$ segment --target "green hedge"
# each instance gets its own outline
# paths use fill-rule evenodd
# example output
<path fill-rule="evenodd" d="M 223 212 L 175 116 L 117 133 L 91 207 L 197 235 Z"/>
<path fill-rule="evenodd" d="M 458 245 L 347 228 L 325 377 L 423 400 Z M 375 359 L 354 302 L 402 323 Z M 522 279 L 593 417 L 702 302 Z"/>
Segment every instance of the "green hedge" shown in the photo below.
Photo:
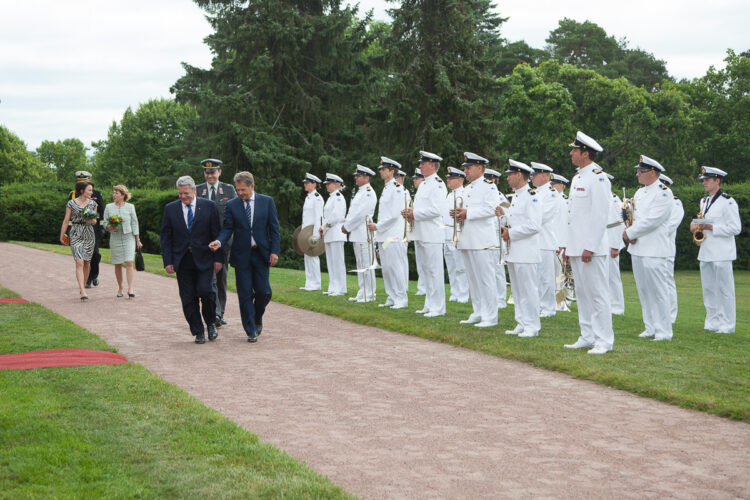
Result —
<path fill-rule="evenodd" d="M 0 187 L 0 241 L 14 240 L 56 243 L 64 214 L 64 207 L 71 189 L 70 184 L 13 184 Z M 160 253 L 159 233 L 163 211 L 165 204 L 178 198 L 176 190 L 165 191 L 140 189 L 133 189 L 131 202 L 136 206 L 144 249 L 150 253 Z M 674 193 L 682 200 L 685 210 L 685 216 L 677 234 L 677 246 L 676 265 L 677 269 L 697 269 L 698 248 L 692 241 L 689 225 L 698 212 L 699 201 L 705 192 L 697 181 L 695 185 L 673 188 Z M 748 224 L 750 220 L 750 183 L 726 184 L 725 191 L 738 202 L 743 228 L 741 234 L 736 238 L 738 259 L 735 263 L 735 269 L 750 269 L 750 239 L 748 233 Z M 280 266 L 288 268 L 303 269 L 303 259 L 292 250 L 291 238 L 295 225 L 282 223 Z M 623 269 L 630 269 L 630 259 L 627 252 L 623 252 L 621 261 Z M 354 256 L 347 250 L 347 269 L 354 269 Z M 413 254 L 410 247 L 410 267 L 412 279 L 416 278 Z M 111 200 L 111 192 L 105 189 L 102 193 L 106 203 Z M 325 258 L 321 257 L 321 264 L 325 271 Z M 102 243 L 105 248 L 108 244 L 106 236 Z"/>

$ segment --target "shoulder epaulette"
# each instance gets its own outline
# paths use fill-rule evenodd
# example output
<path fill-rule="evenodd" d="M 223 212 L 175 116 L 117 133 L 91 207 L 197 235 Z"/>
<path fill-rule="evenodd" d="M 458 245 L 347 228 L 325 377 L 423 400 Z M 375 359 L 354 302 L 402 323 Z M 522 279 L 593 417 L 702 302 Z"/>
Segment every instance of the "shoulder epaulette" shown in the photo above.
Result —
<path fill-rule="evenodd" d="M 440 178 L 438 177 L 436 178 L 437 182 L 441 183 L 444 181 Z"/>
<path fill-rule="evenodd" d="M 603 171 L 601 169 L 595 168 L 597 169 L 593 169 L 593 173 L 597 174 L 601 174 Z"/>
<path fill-rule="evenodd" d="M 366 189 L 366 191 L 371 191 L 372 190 L 371 187 L 368 186 Z"/>
<path fill-rule="evenodd" d="M 727 193 L 723 192 L 721 196 L 727 199 L 731 198 L 730 197 Z"/>
<path fill-rule="evenodd" d="M 490 184 L 494 184 L 490 179 L 486 178 L 485 177 L 484 182 Z"/>
<path fill-rule="evenodd" d="M 534 189 L 529 189 L 529 194 L 533 196 L 534 195 L 536 195 L 536 190 Z"/>
<path fill-rule="evenodd" d="M 675 194 L 674 198 L 675 200 L 679 200 L 679 199 Z"/>
<path fill-rule="evenodd" d="M 660 184 L 660 188 L 663 190 L 667 190 L 669 188 L 666 185 L 662 184 Z"/>
<path fill-rule="evenodd" d="M 562 196 L 564 199 L 568 199 L 568 195 L 564 194 L 562 194 Z"/>
<path fill-rule="evenodd" d="M 550 192 L 551 191 L 556 191 L 556 190 L 551 184 L 549 187 Z"/>
<path fill-rule="evenodd" d="M 341 193 L 340 192 L 336 192 L 336 196 L 341 196 Z"/>
<path fill-rule="evenodd" d="M 316 192 L 313 194 L 317 197 L 318 197 L 321 195 L 317 192 Z"/>
<path fill-rule="evenodd" d="M 612 196 L 615 198 L 618 196 L 614 193 L 612 193 Z"/>

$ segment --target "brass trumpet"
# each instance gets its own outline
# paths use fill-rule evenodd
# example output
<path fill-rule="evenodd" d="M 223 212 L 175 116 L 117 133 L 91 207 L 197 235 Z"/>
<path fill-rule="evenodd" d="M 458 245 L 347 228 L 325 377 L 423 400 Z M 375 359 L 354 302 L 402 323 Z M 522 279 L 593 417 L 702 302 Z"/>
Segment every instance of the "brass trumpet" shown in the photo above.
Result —
<path fill-rule="evenodd" d="M 408 192 L 404 188 L 404 195 L 405 203 L 404 208 L 404 219 L 405 217 L 403 242 L 408 242 L 408 238 L 407 234 L 413 230 L 413 223 L 408 221 L 408 209 L 412 207 L 412 202 Z"/>
<path fill-rule="evenodd" d="M 463 208 L 464 202 L 463 197 L 456 195 L 456 191 L 454 189 L 453 194 L 453 199 L 454 203 L 453 212 L 453 232 L 452 241 L 457 249 L 459 238 L 459 233 L 462 232 L 464 221 L 458 221 L 458 211 Z"/>

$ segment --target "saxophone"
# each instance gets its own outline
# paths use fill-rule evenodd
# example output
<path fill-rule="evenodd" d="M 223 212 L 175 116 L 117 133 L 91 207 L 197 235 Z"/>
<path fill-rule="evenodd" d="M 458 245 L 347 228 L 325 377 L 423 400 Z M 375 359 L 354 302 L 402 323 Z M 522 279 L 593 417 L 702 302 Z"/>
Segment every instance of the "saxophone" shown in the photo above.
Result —
<path fill-rule="evenodd" d="M 705 239 L 705 234 L 701 225 L 693 234 L 693 241 L 697 246 L 701 246 L 701 245 Z M 696 218 L 699 219 L 704 219 L 704 210 L 705 204 L 704 202 L 705 198 L 700 201 L 700 210 Z"/>

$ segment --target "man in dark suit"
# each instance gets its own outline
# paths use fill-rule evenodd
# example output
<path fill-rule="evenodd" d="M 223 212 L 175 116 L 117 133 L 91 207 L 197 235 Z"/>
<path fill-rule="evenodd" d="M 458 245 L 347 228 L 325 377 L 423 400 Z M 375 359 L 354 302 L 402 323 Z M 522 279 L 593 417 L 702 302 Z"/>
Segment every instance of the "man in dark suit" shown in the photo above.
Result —
<path fill-rule="evenodd" d="M 197 196 L 214 201 L 217 205 L 219 212 L 220 222 L 223 222 L 226 205 L 230 200 L 236 197 L 234 186 L 219 181 L 222 162 L 217 159 L 205 159 L 201 163 L 206 182 L 197 186 Z M 213 284 L 213 289 L 216 296 L 216 320 L 215 324 L 217 328 L 227 323 L 223 316 L 226 308 L 227 290 L 227 270 L 226 263 L 230 255 L 232 238 L 223 247 L 225 260 L 223 268 L 214 275 Z"/>
<path fill-rule="evenodd" d="M 97 204 L 97 211 L 99 215 L 99 219 L 94 227 L 95 239 L 94 251 L 91 259 L 89 276 L 86 283 L 85 288 L 90 288 L 99 285 L 99 267 L 101 256 L 99 249 L 101 239 L 104 233 L 102 222 L 103 220 L 105 205 L 102 194 L 99 190 L 94 189 L 92 198 Z M 86 181 L 91 182 L 92 175 L 87 171 L 80 170 L 75 173 L 77 181 Z M 71 190 L 70 199 L 75 199 L 75 192 Z"/>
<path fill-rule="evenodd" d="M 161 229 L 161 246 L 164 267 L 168 274 L 177 273 L 178 286 L 184 314 L 197 344 L 205 343 L 203 322 L 206 323 L 209 340 L 213 340 L 218 336 L 215 324 L 215 297 L 212 287 L 213 274 L 221 268 L 224 258 L 223 251 L 211 251 L 208 244 L 219 236 L 220 224 L 217 205 L 209 200 L 197 198 L 194 180 L 188 176 L 182 176 L 177 181 L 179 200 L 169 203 L 165 206 Z"/>
<path fill-rule="evenodd" d="M 233 250 L 230 257 L 230 263 L 235 269 L 236 283 L 243 326 L 250 342 L 256 342 L 262 330 L 263 313 L 272 296 L 269 278 L 269 267 L 277 264 L 280 251 L 280 232 L 276 207 L 271 197 L 254 192 L 254 177 L 248 172 L 239 172 L 234 177 L 235 189 L 238 197 L 227 203 L 223 227 L 218 238 L 209 245 L 212 250 L 218 251 L 229 241 L 230 237 L 234 237 Z"/>

